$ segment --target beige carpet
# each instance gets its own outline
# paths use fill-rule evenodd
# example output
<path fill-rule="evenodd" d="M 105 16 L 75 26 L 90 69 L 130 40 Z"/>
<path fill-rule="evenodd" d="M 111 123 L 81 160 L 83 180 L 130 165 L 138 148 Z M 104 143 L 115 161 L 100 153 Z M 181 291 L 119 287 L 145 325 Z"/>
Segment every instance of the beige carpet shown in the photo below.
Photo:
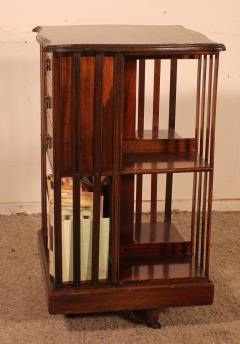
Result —
<path fill-rule="evenodd" d="M 47 311 L 44 287 L 37 249 L 37 231 L 40 226 L 40 217 L 36 215 L 0 216 L 0 344 L 59 343 L 57 344 L 105 343 L 137 344 L 147 343 L 182 344 L 180 343 L 229 344 L 240 344 L 240 213 L 214 213 L 213 219 L 212 279 L 215 283 L 216 291 L 214 305 L 206 307 L 178 308 L 165 310 L 160 316 L 162 330 L 154 330 L 141 325 L 133 324 L 116 315 L 110 314 L 70 318 L 59 315 L 49 315 Z M 187 213 L 175 214 L 175 223 L 184 222 L 190 218 Z"/>

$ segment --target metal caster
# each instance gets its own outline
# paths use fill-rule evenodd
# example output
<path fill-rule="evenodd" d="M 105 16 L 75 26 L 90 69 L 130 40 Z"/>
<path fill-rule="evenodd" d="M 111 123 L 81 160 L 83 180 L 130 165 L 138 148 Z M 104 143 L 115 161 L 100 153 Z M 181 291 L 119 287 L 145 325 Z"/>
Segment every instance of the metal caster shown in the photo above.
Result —
<path fill-rule="evenodd" d="M 147 326 L 153 329 L 160 329 L 161 328 L 161 324 L 157 321 L 148 321 L 147 324 Z"/>

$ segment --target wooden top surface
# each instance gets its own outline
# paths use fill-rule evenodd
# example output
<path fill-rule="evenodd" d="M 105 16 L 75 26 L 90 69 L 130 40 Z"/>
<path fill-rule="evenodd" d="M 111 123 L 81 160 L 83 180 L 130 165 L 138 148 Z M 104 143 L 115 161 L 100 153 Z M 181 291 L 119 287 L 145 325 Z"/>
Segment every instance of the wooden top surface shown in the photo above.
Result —
<path fill-rule="evenodd" d="M 212 41 L 205 36 L 197 32 L 186 29 L 182 26 L 168 25 L 151 26 L 147 25 L 143 26 L 137 25 L 82 25 L 78 26 L 52 26 L 36 27 L 33 31 L 38 33 L 37 38 L 38 42 L 47 50 L 63 51 L 70 50 L 116 51 L 133 52 L 140 49 L 156 51 L 187 52 L 216 51 L 225 50 L 224 45 Z"/>

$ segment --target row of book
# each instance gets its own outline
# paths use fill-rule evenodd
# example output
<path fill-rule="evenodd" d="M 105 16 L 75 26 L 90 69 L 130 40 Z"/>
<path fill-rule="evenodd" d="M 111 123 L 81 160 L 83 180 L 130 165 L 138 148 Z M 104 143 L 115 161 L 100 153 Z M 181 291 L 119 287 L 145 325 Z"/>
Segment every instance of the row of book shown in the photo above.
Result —
<path fill-rule="evenodd" d="M 81 281 L 91 280 L 92 260 L 92 235 L 93 225 L 93 193 L 91 190 L 91 180 L 86 177 L 80 182 L 80 239 L 80 277 Z M 63 282 L 69 282 L 73 281 L 73 205 L 72 197 L 73 195 L 72 178 L 62 178 L 61 192 L 62 200 L 61 215 L 62 219 L 61 223 L 62 227 L 61 233 L 62 241 L 62 276 Z M 109 248 L 109 218 L 103 218 L 103 207 L 104 197 L 102 194 L 100 200 L 100 222 L 99 245 L 99 279 L 108 279 Z M 49 175 L 47 179 L 48 199 L 48 239 L 49 261 L 49 272 L 52 277 L 55 277 L 55 256 L 54 233 L 54 185 L 53 176 Z"/>

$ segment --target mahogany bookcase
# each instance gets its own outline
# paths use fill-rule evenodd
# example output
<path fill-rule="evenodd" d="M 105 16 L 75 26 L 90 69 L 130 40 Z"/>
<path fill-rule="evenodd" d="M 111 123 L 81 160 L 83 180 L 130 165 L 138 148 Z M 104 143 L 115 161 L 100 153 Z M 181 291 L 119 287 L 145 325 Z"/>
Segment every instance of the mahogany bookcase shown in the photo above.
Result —
<path fill-rule="evenodd" d="M 50 313 L 67 314 L 132 311 L 144 317 L 150 326 L 158 327 L 159 308 L 212 304 L 214 295 L 214 287 L 209 277 L 209 267 L 213 181 L 216 105 L 219 52 L 225 49 L 224 45 L 213 42 L 201 34 L 178 26 L 103 26 L 38 27 L 34 29 L 41 47 L 41 150 L 42 190 L 42 228 L 39 235 L 41 257 L 45 277 L 47 282 L 48 308 Z M 192 117 L 195 129 L 191 137 L 181 137 L 176 131 L 176 110 L 178 63 L 182 59 L 196 62 L 196 77 L 195 109 Z M 93 176 L 93 208 L 92 269 L 91 280 L 82 282 L 80 276 L 80 180 L 82 176 Z M 61 204 L 61 178 L 68 176 L 73 178 L 73 282 L 63 284 L 62 277 Z M 189 239 L 184 239 L 172 221 L 172 206 L 173 178 L 175 173 L 188 173 L 193 181 L 191 224 L 188 229 Z M 109 271 L 108 280 L 98 280 L 99 256 L 100 195 L 105 192 L 105 210 L 110 218 L 110 240 Z M 55 278 L 49 276 L 47 241 L 47 205 L 46 170 L 47 158 L 50 163 L 54 181 L 54 212 Z M 161 118 L 159 114 L 161 67 L 165 59 L 169 61 L 169 114 L 168 129 L 160 130 Z M 145 67 L 148 59 L 154 62 L 153 99 L 152 130 L 145 130 L 144 120 L 145 108 Z M 158 214 L 157 189 L 159 173 L 166 176 L 164 221 L 160 222 Z M 147 173 L 151 179 L 151 209 L 149 217 L 143 216 L 143 177 Z M 108 176 L 108 188 L 104 191 L 101 187 L 101 176 Z"/>

